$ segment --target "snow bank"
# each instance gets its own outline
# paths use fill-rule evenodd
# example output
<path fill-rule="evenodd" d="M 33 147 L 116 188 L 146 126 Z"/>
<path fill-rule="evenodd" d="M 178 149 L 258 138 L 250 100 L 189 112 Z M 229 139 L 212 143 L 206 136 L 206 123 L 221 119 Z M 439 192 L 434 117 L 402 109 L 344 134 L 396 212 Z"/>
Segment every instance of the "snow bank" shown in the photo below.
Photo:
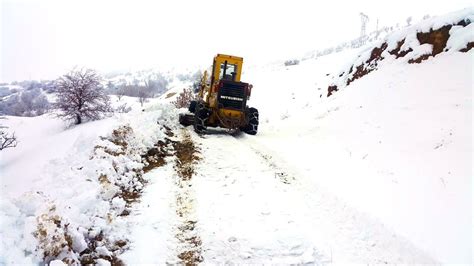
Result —
<path fill-rule="evenodd" d="M 10 118 L 10 126 L 15 129 L 23 145 L 17 150 L 11 149 L 2 157 L 2 189 L 8 197 L 2 197 L 0 212 L 1 221 L 0 232 L 0 264 L 32 263 L 47 262 L 57 259 L 67 263 L 99 263 L 98 257 L 107 258 L 110 262 L 126 246 L 128 235 L 127 218 L 133 198 L 143 187 L 145 182 L 142 177 L 144 163 L 141 156 L 158 141 L 165 138 L 165 127 L 174 127 L 176 119 L 175 109 L 166 104 L 152 104 L 143 112 L 137 111 L 67 129 L 62 128 L 61 124 L 46 117 L 29 118 Z M 28 168 L 30 162 L 35 162 L 32 168 Z M 40 130 L 31 131 L 32 127 Z"/>

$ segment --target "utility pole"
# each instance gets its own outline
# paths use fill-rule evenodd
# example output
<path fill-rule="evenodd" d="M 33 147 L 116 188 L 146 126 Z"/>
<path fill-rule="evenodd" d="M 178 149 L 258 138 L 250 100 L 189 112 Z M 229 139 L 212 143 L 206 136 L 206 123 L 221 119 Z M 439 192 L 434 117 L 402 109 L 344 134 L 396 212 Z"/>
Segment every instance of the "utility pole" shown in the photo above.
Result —
<path fill-rule="evenodd" d="M 366 25 L 369 20 L 369 17 L 365 14 L 361 12 L 360 11 L 361 23 L 361 32 L 360 37 L 362 38 L 366 36 Z"/>
<path fill-rule="evenodd" d="M 365 14 L 361 12 L 360 11 L 361 23 L 361 30 L 359 40 L 358 42 L 360 47 L 361 46 L 364 45 L 367 38 L 366 37 L 366 25 L 369 20 L 368 16 Z"/>

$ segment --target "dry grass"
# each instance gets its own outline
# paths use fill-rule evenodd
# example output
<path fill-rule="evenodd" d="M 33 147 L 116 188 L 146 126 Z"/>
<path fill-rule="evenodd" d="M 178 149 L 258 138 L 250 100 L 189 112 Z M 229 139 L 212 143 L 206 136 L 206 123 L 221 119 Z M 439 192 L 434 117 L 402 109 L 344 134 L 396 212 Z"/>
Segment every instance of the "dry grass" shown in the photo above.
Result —
<path fill-rule="evenodd" d="M 167 99 L 172 97 L 177 94 L 175 93 L 177 92 L 170 92 L 172 93 L 168 93 L 165 98 Z"/>
<path fill-rule="evenodd" d="M 183 89 L 183 90 L 178 96 L 175 101 L 171 102 L 178 108 L 185 108 L 189 106 L 191 101 L 196 99 L 196 96 L 191 88 L 187 88 L 189 89 Z"/>

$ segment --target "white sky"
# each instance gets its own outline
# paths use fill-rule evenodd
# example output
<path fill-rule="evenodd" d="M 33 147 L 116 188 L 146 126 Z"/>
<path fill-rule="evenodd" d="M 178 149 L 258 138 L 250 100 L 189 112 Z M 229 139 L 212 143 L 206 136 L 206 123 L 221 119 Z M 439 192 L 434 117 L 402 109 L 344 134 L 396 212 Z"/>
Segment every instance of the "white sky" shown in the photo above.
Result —
<path fill-rule="evenodd" d="M 380 25 L 393 25 L 398 22 L 405 23 L 406 17 L 413 16 L 413 22 L 420 20 L 425 14 L 439 15 L 473 5 L 471 0 L 452 0 L 448 1 L 426 0 L 407 0 L 385 1 L 378 0 L 338 1 L 302 1 L 296 0 L 276 1 L 251 0 L 217 1 L 210 0 L 188 1 L 179 0 L 159 1 L 19 1 L 1 0 L 0 82 L 29 79 L 55 79 L 76 65 L 95 68 L 101 71 L 130 70 L 152 67 L 167 68 L 171 66 L 182 68 L 198 64 L 204 66 L 210 65 L 214 55 L 218 53 L 232 54 L 244 57 L 246 64 L 252 64 L 294 56 L 301 56 L 307 51 L 326 47 L 357 37 L 360 32 L 359 12 L 365 12 L 371 19 L 367 31 L 375 30 L 375 22 L 378 17 Z"/>

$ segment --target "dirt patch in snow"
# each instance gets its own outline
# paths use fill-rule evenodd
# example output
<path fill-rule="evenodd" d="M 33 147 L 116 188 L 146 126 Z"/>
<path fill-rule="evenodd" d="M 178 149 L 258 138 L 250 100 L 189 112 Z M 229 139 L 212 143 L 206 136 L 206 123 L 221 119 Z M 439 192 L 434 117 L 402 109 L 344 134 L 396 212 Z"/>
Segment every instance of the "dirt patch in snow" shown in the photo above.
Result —
<path fill-rule="evenodd" d="M 405 50 L 402 50 L 402 46 L 404 46 L 406 39 L 404 38 L 397 42 L 396 48 L 391 50 L 387 50 L 388 46 L 387 42 L 382 43 L 379 47 L 376 47 L 371 50 L 369 59 L 357 65 L 352 65 L 345 76 L 346 71 L 340 73 L 339 78 L 343 79 L 341 84 L 348 86 L 354 81 L 363 77 L 378 68 L 378 63 L 384 59 L 384 55 L 388 54 L 393 55 L 397 59 L 410 55 L 413 51 L 412 47 L 405 48 Z M 409 58 L 408 63 L 412 64 L 416 63 L 420 63 L 428 59 L 446 51 L 446 47 L 450 37 L 450 31 L 453 26 L 460 26 L 465 27 L 471 23 L 469 20 L 462 20 L 451 25 L 446 25 L 437 29 L 432 28 L 427 32 L 417 32 L 416 37 L 420 45 L 429 44 L 433 47 L 431 53 L 423 54 L 417 57 Z M 329 85 L 327 90 L 328 92 L 327 97 L 331 96 L 336 91 L 340 89 L 334 84 Z M 474 42 L 468 42 L 466 47 L 459 50 L 461 52 L 466 52 L 470 50 L 474 47 Z"/>
<path fill-rule="evenodd" d="M 165 99 L 167 99 L 172 97 L 177 94 L 175 93 L 177 92 L 170 92 L 172 93 L 168 93 L 165 97 Z"/>
<path fill-rule="evenodd" d="M 195 205 L 194 191 L 192 185 L 192 178 L 195 172 L 194 165 L 200 159 L 198 155 L 199 151 L 192 140 L 188 132 L 184 130 L 182 141 L 173 142 L 176 158 L 174 167 L 177 174 L 175 182 L 175 196 L 176 212 L 178 223 L 175 227 L 175 237 L 178 243 L 177 250 L 177 256 L 184 265 L 196 265 L 203 261 L 201 243 L 201 239 L 196 229 L 198 222 L 195 217 Z"/>
<path fill-rule="evenodd" d="M 113 266 L 120 266 L 125 265 L 117 256 L 115 253 L 119 251 L 118 253 L 122 253 L 121 251 L 127 246 L 128 242 L 124 240 L 119 240 L 112 244 L 110 250 L 112 252 L 110 255 L 98 254 L 94 252 L 97 248 L 102 246 L 105 239 L 102 232 L 95 236 L 89 244 L 89 247 L 81 253 L 81 259 L 80 261 L 81 265 L 96 265 L 98 259 L 102 259 L 108 261 Z M 65 262 L 69 265 L 72 264 Z"/>
<path fill-rule="evenodd" d="M 38 241 L 38 245 L 37 250 L 42 252 L 44 262 L 47 263 L 56 258 L 63 252 L 66 250 L 68 253 L 72 252 L 72 239 L 68 232 L 68 224 L 64 224 L 62 217 L 54 213 L 56 207 L 52 206 L 47 214 L 45 213 L 37 217 L 37 228 L 33 235 Z"/>
<path fill-rule="evenodd" d="M 82 255 L 81 260 L 81 265 L 96 265 L 98 259 L 102 259 L 108 261 L 113 266 L 119 266 L 126 265 L 115 255 L 104 255 L 92 256 L 86 253 Z M 119 245 L 116 245 L 117 249 L 124 247 Z M 97 243 L 100 243 L 100 238 L 98 238 Z M 72 264 L 68 263 L 66 264 L 70 265 Z M 118 242 L 116 243 L 120 243 L 122 242 Z"/>
<path fill-rule="evenodd" d="M 165 126 L 165 133 L 168 137 L 163 140 L 165 141 L 158 141 L 155 146 L 148 150 L 146 154 L 142 156 L 142 161 L 144 161 L 145 165 L 142 170 L 146 173 L 158 167 L 160 167 L 166 164 L 165 158 L 174 154 L 170 151 L 171 147 L 174 142 L 169 138 L 175 136 L 171 129 Z"/>
<path fill-rule="evenodd" d="M 402 51 L 401 49 L 405 42 L 405 38 L 397 43 L 397 47 L 393 50 L 389 51 L 390 54 L 395 56 L 396 58 L 397 59 L 405 56 L 409 53 L 413 51 L 413 49 L 411 48 Z"/>
<path fill-rule="evenodd" d="M 388 45 L 385 41 L 380 47 L 375 47 L 371 52 L 370 58 L 365 62 L 356 67 L 356 71 L 352 74 L 352 78 L 348 78 L 346 85 L 348 85 L 353 82 L 353 81 L 362 77 L 366 75 L 376 69 L 378 65 L 378 62 L 384 59 L 384 57 L 382 57 L 382 53 L 387 49 Z M 352 66 L 349 72 L 351 74 L 353 69 Z"/>
<path fill-rule="evenodd" d="M 432 29 L 428 32 L 421 32 L 417 33 L 417 39 L 421 45 L 426 44 L 430 44 L 433 46 L 431 54 L 426 54 L 421 56 L 417 58 L 411 59 L 408 62 L 412 64 L 415 63 L 420 63 L 425 60 L 432 56 L 435 56 L 443 52 L 446 46 L 448 40 L 450 36 L 449 32 L 453 25 L 447 25 L 435 30 Z"/>
<path fill-rule="evenodd" d="M 473 48 L 474 48 L 474 42 L 469 42 L 466 47 L 460 50 L 462 52 L 467 52 Z"/>
<path fill-rule="evenodd" d="M 126 125 L 113 130 L 111 136 L 106 138 L 104 137 L 100 138 L 104 141 L 107 141 L 113 144 L 112 146 L 96 146 L 94 151 L 97 155 L 101 150 L 112 157 L 112 165 L 116 173 L 120 173 L 125 172 L 134 176 L 133 183 L 128 182 L 124 183 L 120 182 L 112 182 L 107 175 L 103 174 L 99 175 L 99 180 L 106 190 L 107 188 L 112 185 L 119 187 L 119 190 L 115 196 L 122 199 L 127 203 L 127 207 L 130 207 L 130 203 L 137 202 L 147 181 L 143 179 L 142 169 L 136 168 L 124 167 L 114 160 L 119 158 L 122 156 L 132 155 L 133 151 L 129 147 L 129 140 L 133 134 L 133 130 L 130 126 Z"/>
<path fill-rule="evenodd" d="M 197 155 L 198 153 L 194 143 L 186 132 L 182 141 L 174 142 L 173 145 L 177 159 L 176 158 L 175 169 L 180 177 L 185 181 L 187 181 L 191 179 L 194 173 L 194 162 L 200 159 Z"/>
<path fill-rule="evenodd" d="M 327 97 L 331 96 L 333 93 L 334 92 L 338 91 L 338 87 L 336 85 L 332 85 L 328 87 L 328 92 Z"/>
<path fill-rule="evenodd" d="M 37 251 L 42 253 L 44 265 L 58 259 L 68 265 L 89 265 L 96 264 L 98 259 L 103 259 L 108 261 L 113 265 L 125 265 L 117 256 L 127 244 L 127 240 L 118 240 L 113 243 L 105 238 L 102 231 L 98 234 L 94 236 L 90 235 L 84 239 L 85 247 L 78 250 L 77 241 L 77 231 L 67 220 L 56 213 L 56 208 L 53 204 L 47 212 L 37 217 L 37 229 L 33 234 L 38 241 Z M 106 255 L 97 252 L 98 248 L 107 249 L 110 253 Z M 89 233 L 93 230 L 89 228 Z"/>

